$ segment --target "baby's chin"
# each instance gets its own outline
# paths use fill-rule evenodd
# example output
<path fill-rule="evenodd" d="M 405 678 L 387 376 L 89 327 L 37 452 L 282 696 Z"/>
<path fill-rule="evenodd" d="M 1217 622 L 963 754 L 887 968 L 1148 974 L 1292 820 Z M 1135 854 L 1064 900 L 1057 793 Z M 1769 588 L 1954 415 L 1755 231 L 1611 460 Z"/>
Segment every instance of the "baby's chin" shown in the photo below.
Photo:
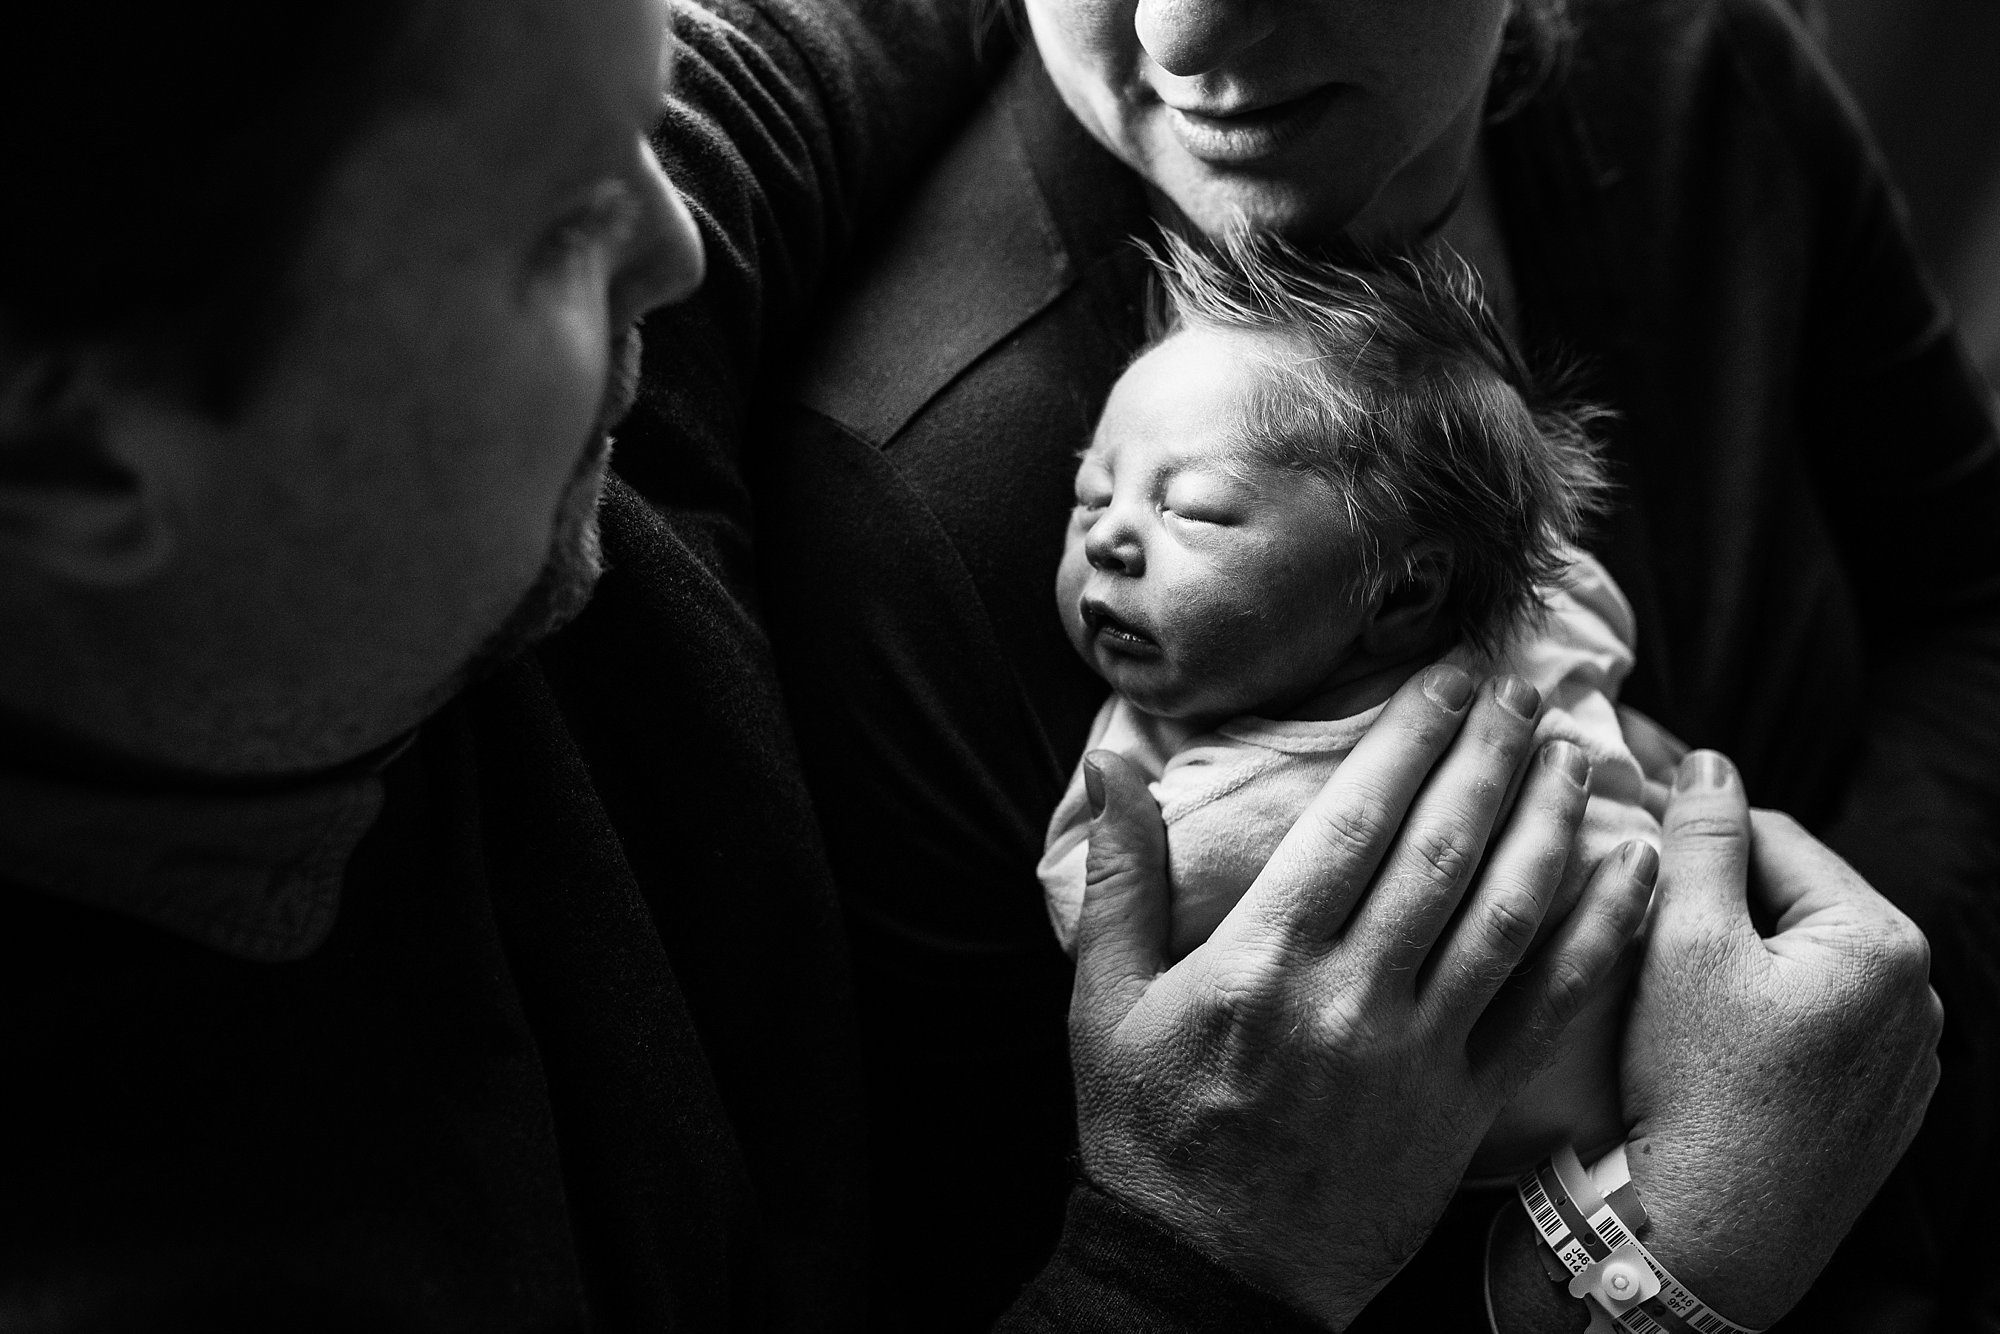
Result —
<path fill-rule="evenodd" d="M 1152 717 L 1180 724 L 1192 731 L 1206 730 L 1232 718 L 1257 711 L 1250 703 L 1233 699 L 1225 692 L 1188 686 L 1182 683 L 1159 683 L 1131 679 L 1136 673 L 1126 674 L 1126 680 L 1118 680 L 1120 673 L 1102 672 L 1115 691 L 1136 709 Z"/>
<path fill-rule="evenodd" d="M 1258 713 L 1258 701 L 1248 697 L 1237 684 L 1193 679 L 1174 669 L 1171 648 L 1162 659 L 1146 661 L 1130 659 L 1096 645 L 1079 620 L 1068 624 L 1070 643 L 1084 662 L 1130 705 L 1149 716 L 1179 723 L 1199 731 L 1235 717 Z"/>

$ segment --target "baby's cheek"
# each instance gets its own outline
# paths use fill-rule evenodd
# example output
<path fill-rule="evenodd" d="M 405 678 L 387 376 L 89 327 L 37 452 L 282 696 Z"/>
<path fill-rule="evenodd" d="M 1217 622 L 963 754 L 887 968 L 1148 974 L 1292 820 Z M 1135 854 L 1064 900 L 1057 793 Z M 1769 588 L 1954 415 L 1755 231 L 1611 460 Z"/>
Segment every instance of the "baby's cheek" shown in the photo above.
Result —
<path fill-rule="evenodd" d="M 1297 626 L 1210 583 L 1187 582 L 1164 601 L 1163 615 L 1170 620 L 1179 668 L 1192 680 L 1229 692 L 1247 691 L 1253 694 L 1281 673 L 1297 652 Z M 1240 704 L 1246 710 L 1258 701 L 1245 697 Z"/>
<path fill-rule="evenodd" d="M 1073 645 L 1081 651 L 1083 647 L 1083 628 L 1080 607 L 1081 594 L 1088 575 L 1088 564 L 1082 549 L 1082 539 L 1073 520 L 1058 570 L 1055 585 L 1056 610 Z"/>

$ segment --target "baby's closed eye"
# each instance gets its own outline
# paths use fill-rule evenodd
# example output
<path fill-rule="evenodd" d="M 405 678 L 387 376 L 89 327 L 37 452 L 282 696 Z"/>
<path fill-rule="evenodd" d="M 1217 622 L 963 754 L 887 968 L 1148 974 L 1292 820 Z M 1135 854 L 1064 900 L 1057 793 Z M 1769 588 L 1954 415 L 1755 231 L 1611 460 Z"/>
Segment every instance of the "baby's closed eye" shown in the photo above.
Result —
<path fill-rule="evenodd" d="M 1109 475 L 1104 469 L 1086 462 L 1076 475 L 1074 486 L 1075 507 L 1080 510 L 1099 510 L 1108 506 L 1112 498 L 1113 489 Z"/>
<path fill-rule="evenodd" d="M 1162 503 L 1162 511 L 1185 521 L 1221 525 L 1235 524 L 1243 520 L 1246 509 L 1243 499 L 1222 488 L 1210 485 L 1177 483 L 1168 489 Z"/>

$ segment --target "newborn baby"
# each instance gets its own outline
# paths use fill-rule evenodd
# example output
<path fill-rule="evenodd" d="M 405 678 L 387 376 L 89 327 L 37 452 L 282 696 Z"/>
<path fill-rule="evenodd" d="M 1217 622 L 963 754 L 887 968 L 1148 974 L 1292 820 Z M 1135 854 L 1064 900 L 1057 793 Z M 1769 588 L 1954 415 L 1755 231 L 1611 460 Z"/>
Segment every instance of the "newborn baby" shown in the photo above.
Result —
<path fill-rule="evenodd" d="M 1274 243 L 1235 242 L 1215 256 L 1171 240 L 1160 264 L 1168 327 L 1117 381 L 1081 465 L 1057 586 L 1058 605 L 1075 648 L 1113 687 L 1087 744 L 1120 752 L 1148 776 L 1167 829 L 1173 958 L 1199 946 L 1246 891 L 1295 820 L 1407 676 L 1442 657 L 1479 671 L 1513 671 L 1543 692 L 1537 740 L 1569 739 L 1591 760 L 1590 802 L 1566 875 L 1578 885 L 1601 858 L 1635 835 L 1659 844 L 1659 826 L 1641 804 L 1643 776 L 1621 733 L 1612 699 L 1633 662 L 1634 615 L 1606 570 L 1573 546 L 1604 488 L 1588 429 L 1594 410 L 1541 404 L 1519 359 L 1480 303 L 1469 272 L 1404 260 L 1377 274 L 1308 263 Z M 1605 996 L 1576 1025 L 1563 1058 L 1500 1117 L 1473 1163 L 1475 1176 L 1518 1171 L 1567 1139 L 1587 1153 L 1624 1139 L 1616 1092 L 1622 994 Z M 1083 894 L 1089 814 L 1080 766 L 1050 825 L 1040 872 L 1056 933 L 1072 951 Z"/>

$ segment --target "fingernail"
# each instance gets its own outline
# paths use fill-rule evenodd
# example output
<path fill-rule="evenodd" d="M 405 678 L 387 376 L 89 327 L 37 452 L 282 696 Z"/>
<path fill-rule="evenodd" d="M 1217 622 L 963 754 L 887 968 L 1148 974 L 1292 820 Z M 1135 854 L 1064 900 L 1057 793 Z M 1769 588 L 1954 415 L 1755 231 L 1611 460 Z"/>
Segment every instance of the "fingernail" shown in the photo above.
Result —
<path fill-rule="evenodd" d="M 1591 770 L 1589 762 L 1582 750 L 1570 742 L 1558 739 L 1550 742 L 1542 747 L 1539 757 L 1544 766 L 1560 771 L 1571 781 L 1579 786 L 1587 785 Z"/>
<path fill-rule="evenodd" d="M 1496 686 L 1496 698 L 1506 708 L 1524 718 L 1533 719 L 1539 709 L 1540 697 L 1537 689 L 1518 677 L 1509 676 L 1502 679 Z"/>
<path fill-rule="evenodd" d="M 1642 840 L 1632 840 L 1625 845 L 1622 855 L 1626 871 L 1637 888 L 1649 894 L 1656 882 L 1659 868 L 1659 858 L 1657 850 L 1651 845 Z"/>
<path fill-rule="evenodd" d="M 1457 712 L 1465 706 L 1473 692 L 1473 680 L 1465 670 L 1449 664 L 1439 663 L 1430 667 L 1425 674 L 1423 688 L 1427 696 L 1449 712 Z"/>
<path fill-rule="evenodd" d="M 1733 768 L 1725 757 L 1714 751 L 1698 750 L 1692 752 L 1683 759 L 1677 771 L 1674 786 L 1676 792 L 1719 789 L 1728 785 L 1733 773 Z"/>
<path fill-rule="evenodd" d="M 1105 802 L 1103 779 L 1100 771 L 1092 759 L 1086 758 L 1083 765 L 1084 782 L 1091 819 L 1096 820 L 1102 813 Z"/>

